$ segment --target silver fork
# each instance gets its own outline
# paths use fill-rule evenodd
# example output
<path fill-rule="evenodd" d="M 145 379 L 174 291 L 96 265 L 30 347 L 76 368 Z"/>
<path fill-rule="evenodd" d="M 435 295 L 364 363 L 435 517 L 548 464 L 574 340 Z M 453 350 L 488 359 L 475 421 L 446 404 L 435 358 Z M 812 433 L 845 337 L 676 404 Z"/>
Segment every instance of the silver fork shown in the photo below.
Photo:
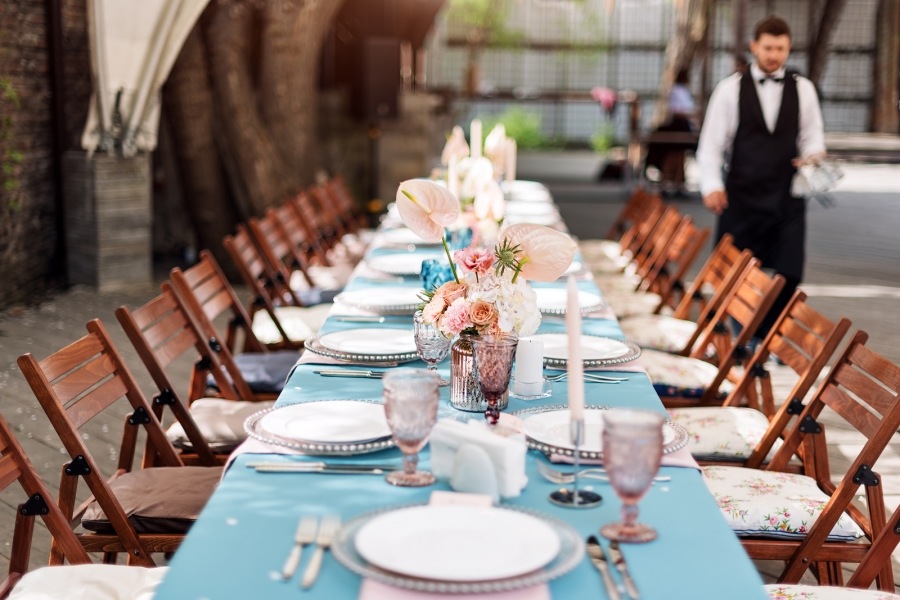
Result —
<path fill-rule="evenodd" d="M 568 472 L 560 471 L 538 460 L 537 465 L 539 474 L 547 480 L 557 484 L 569 484 L 575 481 L 575 472 Z M 599 480 L 608 482 L 609 478 L 604 468 L 594 467 L 596 468 L 588 468 L 578 471 L 579 477 Z M 652 481 L 659 482 L 666 482 L 671 481 L 671 476 L 656 476 Z"/>
<path fill-rule="evenodd" d="M 319 573 L 325 550 L 329 548 L 335 535 L 340 527 L 340 519 L 338 515 L 329 515 L 323 517 L 316 540 L 316 549 L 303 575 L 302 584 L 303 589 L 308 589 L 313 585 Z"/>
<path fill-rule="evenodd" d="M 300 562 L 302 550 L 303 546 L 310 544 L 316 539 L 316 534 L 318 527 L 318 519 L 314 516 L 305 516 L 300 519 L 294 538 L 294 545 L 284 565 L 281 576 L 284 580 L 288 580 L 292 578 Z"/>
<path fill-rule="evenodd" d="M 592 374 L 587 372 L 583 374 L 586 381 L 594 382 L 613 383 L 618 383 L 629 379 L 626 377 L 615 377 Z M 568 375 L 567 371 L 559 374 L 547 376 L 546 379 L 552 382 L 557 382 L 566 379 Z"/>

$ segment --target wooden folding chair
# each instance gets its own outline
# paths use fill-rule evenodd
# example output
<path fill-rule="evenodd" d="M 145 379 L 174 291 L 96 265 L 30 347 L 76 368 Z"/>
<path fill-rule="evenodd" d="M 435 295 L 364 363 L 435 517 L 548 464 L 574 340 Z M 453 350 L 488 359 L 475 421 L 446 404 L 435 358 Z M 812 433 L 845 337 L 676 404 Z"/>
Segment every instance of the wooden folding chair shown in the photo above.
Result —
<path fill-rule="evenodd" d="M 881 478 L 872 468 L 887 445 L 894 439 L 900 426 L 900 367 L 866 347 L 867 334 L 859 331 L 849 343 L 786 435 L 783 444 L 769 464 L 760 470 L 720 466 L 704 468 L 705 481 L 752 559 L 785 561 L 785 567 L 778 578 L 778 582 L 797 583 L 807 569 L 813 568 L 821 585 L 842 585 L 841 562 L 860 563 L 872 548 L 870 543 L 887 525 Z M 820 419 L 824 408 L 865 440 L 845 475 L 836 486 L 823 468 L 818 470 L 814 464 L 824 443 L 809 443 L 810 437 L 825 436 L 825 428 Z M 789 462 L 804 445 L 815 451 L 803 454 L 806 472 L 814 473 L 813 477 L 786 473 Z M 879 572 L 875 578 L 880 589 L 893 590 L 893 576 L 889 564 L 866 567 Z M 865 512 L 853 503 L 861 485 L 865 487 Z M 890 546 L 891 540 L 880 542 Z"/>
<path fill-rule="evenodd" d="M 339 239 L 346 235 L 353 233 L 355 225 L 352 218 L 348 215 L 344 215 L 337 204 L 336 199 L 331 196 L 324 185 L 312 185 L 307 190 L 308 194 L 317 210 L 325 217 L 326 221 L 335 233 Z"/>
<path fill-rule="evenodd" d="M 351 217 L 352 221 L 356 223 L 357 231 L 361 229 L 365 229 L 369 227 L 369 218 L 360 203 L 355 200 L 349 188 L 341 175 L 337 174 L 332 177 L 326 184 L 326 188 L 337 201 L 343 212 Z"/>
<path fill-rule="evenodd" d="M 331 266 L 327 255 L 327 249 L 322 240 L 313 227 L 312 223 L 304 219 L 296 199 L 292 199 L 268 210 L 273 214 L 281 230 L 288 240 L 296 263 L 293 267 L 308 270 L 311 265 Z"/>
<path fill-rule="evenodd" d="M 5 599 L 15 592 L 17 598 L 68 598 L 74 590 L 82 591 L 102 587 L 105 597 L 125 598 L 146 597 L 156 588 L 165 573 L 165 568 L 149 569 L 120 565 L 92 564 L 91 560 L 45 484 L 40 478 L 5 420 L 0 415 L 0 491 L 7 490 L 16 480 L 25 493 L 24 502 L 16 506 L 16 514 L 9 551 L 9 565 L 7 578 L 0 584 L 0 599 Z M 41 518 L 49 531 L 52 545 L 56 551 L 68 564 L 44 567 L 29 571 L 35 521 L 37 517 Z"/>
<path fill-rule="evenodd" d="M 312 198 L 310 192 L 305 191 L 300 193 L 290 200 L 290 204 L 296 212 L 300 221 L 307 224 L 311 235 L 324 249 L 327 253 L 335 253 L 340 254 L 341 231 L 337 228 L 336 224 L 331 221 L 327 213 L 322 212 Z M 327 256 L 328 264 L 333 264 L 334 260 L 332 256 Z M 341 257 L 336 255 L 335 259 Z"/>
<path fill-rule="evenodd" d="M 175 268 L 170 271 L 171 282 L 182 305 L 200 328 L 200 334 L 218 357 L 233 382 L 243 379 L 253 395 L 247 396 L 243 390 L 238 390 L 243 400 L 273 400 L 283 388 L 285 379 L 299 357 L 299 353 L 292 350 L 270 351 L 260 340 L 252 329 L 249 315 L 211 253 L 205 250 L 200 253 L 199 263 L 185 270 Z M 226 328 L 224 339 L 220 334 L 215 324 L 218 319 L 224 319 Z"/>
<path fill-rule="evenodd" d="M 806 304 L 806 294 L 798 289 L 766 337 L 747 363 L 742 375 L 720 407 L 691 407 L 670 409 L 670 417 L 689 432 L 689 450 L 701 464 L 728 464 L 758 468 L 775 453 L 792 418 L 803 410 L 803 401 L 850 328 L 851 322 L 844 317 L 835 323 Z M 771 353 L 784 357 L 783 361 L 797 376 L 796 382 L 776 410 L 771 378 L 765 364 Z"/>
<path fill-rule="evenodd" d="M 215 465 L 224 463 L 225 456 L 245 439 L 242 428 L 243 419 L 253 412 L 269 407 L 272 403 L 245 401 L 254 397 L 249 385 L 241 377 L 233 381 L 219 359 L 220 353 L 213 350 L 202 335 L 200 328 L 184 308 L 169 283 L 164 282 L 161 294 L 134 310 L 122 305 L 116 311 L 116 317 L 157 386 L 158 392 L 153 398 L 152 407 L 157 419 L 162 422 L 164 410 L 168 406 L 177 422 L 167 429 L 167 437 L 181 452 L 180 457 L 185 464 Z M 178 360 L 193 360 L 191 379 L 186 396 L 179 393 L 179 388 L 167 374 L 167 369 Z M 211 397 L 208 392 L 210 376 L 215 383 L 217 397 Z"/>
<path fill-rule="evenodd" d="M 639 290 L 652 292 L 660 295 L 660 302 L 653 312 L 659 314 L 665 307 L 676 308 L 686 290 L 684 279 L 711 233 L 709 228 L 699 229 L 690 215 L 683 215 L 676 231 L 666 248 L 663 259 L 655 263 L 645 278 L 645 282 L 640 285 Z"/>
<path fill-rule="evenodd" d="M 18 365 L 71 458 L 62 471 L 58 504 L 66 520 L 71 523 L 79 521 L 87 532 L 77 535 L 86 552 L 104 552 L 106 562 L 115 562 L 116 553 L 127 553 L 129 564 L 153 566 L 152 552 L 174 553 L 211 494 L 222 473 L 215 467 L 184 467 L 174 448 L 167 439 L 159 421 L 99 320 L 91 320 L 87 325 L 89 334 L 40 361 L 29 353 L 18 357 Z M 105 478 L 99 464 L 90 453 L 79 431 L 80 427 L 98 417 L 124 396 L 133 411 L 126 419 L 116 472 L 109 479 Z M 147 435 L 143 463 L 161 466 L 132 470 L 140 431 Z M 83 479 L 94 497 L 76 510 L 75 504 L 79 479 Z M 63 548 L 54 546 L 51 551 L 50 564 L 62 564 L 64 557 Z"/>
<path fill-rule="evenodd" d="M 709 323 L 752 259 L 752 255 L 749 250 L 740 251 L 733 245 L 731 236 L 726 234 L 713 251 L 671 315 L 658 314 L 638 315 L 622 318 L 620 325 L 627 338 L 642 347 L 687 356 L 691 353 Z"/>
<path fill-rule="evenodd" d="M 272 349 L 299 349 L 303 347 L 303 342 L 318 332 L 330 308 L 330 304 L 307 308 L 301 295 L 289 286 L 290 273 L 269 262 L 260 250 L 260 246 L 271 252 L 266 239 L 253 241 L 247 228 L 239 224 L 234 235 L 224 237 L 223 244 L 245 283 L 255 294 L 247 314 L 251 320 L 251 329 L 263 344 Z"/>
<path fill-rule="evenodd" d="M 652 206 L 662 202 L 658 194 L 653 193 L 643 188 L 637 188 L 632 194 L 626 202 L 621 211 L 614 220 L 604 238 L 607 240 L 619 240 L 627 229 L 637 221 L 642 220 Z"/>

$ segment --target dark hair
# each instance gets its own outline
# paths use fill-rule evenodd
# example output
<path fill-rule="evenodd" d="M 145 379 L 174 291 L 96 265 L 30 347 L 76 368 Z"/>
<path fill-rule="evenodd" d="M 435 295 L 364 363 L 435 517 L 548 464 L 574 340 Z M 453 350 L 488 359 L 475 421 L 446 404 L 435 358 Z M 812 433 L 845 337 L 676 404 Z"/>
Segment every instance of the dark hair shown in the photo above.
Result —
<path fill-rule="evenodd" d="M 791 37 L 791 33 L 789 25 L 782 19 L 774 15 L 770 15 L 755 25 L 754 34 L 754 40 L 758 41 L 763 34 L 771 35 L 776 37 L 784 35 Z"/>
<path fill-rule="evenodd" d="M 690 82 L 689 71 L 685 68 L 681 68 L 678 72 L 675 79 L 675 83 L 682 84 L 687 84 Z"/>

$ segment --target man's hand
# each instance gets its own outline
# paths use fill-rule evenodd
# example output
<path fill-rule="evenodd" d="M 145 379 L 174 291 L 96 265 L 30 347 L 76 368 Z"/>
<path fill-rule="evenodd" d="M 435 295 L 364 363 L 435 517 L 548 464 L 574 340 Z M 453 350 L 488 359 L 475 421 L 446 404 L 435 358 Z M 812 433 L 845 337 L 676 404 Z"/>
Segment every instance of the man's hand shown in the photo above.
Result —
<path fill-rule="evenodd" d="M 792 164 L 795 168 L 799 168 L 810 164 L 814 165 L 819 163 L 827 158 L 827 153 L 817 153 L 805 157 L 792 159 Z"/>
<path fill-rule="evenodd" d="M 727 196 L 724 190 L 717 190 L 704 196 L 703 202 L 706 207 L 716 215 L 720 215 L 728 205 L 728 201 Z"/>

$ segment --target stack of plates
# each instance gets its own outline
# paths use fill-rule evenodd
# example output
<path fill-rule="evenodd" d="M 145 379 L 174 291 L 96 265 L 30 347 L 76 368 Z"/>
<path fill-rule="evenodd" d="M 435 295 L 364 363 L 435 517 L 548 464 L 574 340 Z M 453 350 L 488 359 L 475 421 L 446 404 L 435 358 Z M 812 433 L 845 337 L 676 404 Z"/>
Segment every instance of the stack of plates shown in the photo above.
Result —
<path fill-rule="evenodd" d="M 451 593 L 486 593 L 529 587 L 560 576 L 575 567 L 582 559 L 584 547 L 579 533 L 563 522 L 521 509 L 455 505 L 430 505 L 390 509 L 364 515 L 350 522 L 341 530 L 333 547 L 335 557 L 351 571 L 394 586 L 428 592 Z"/>
<path fill-rule="evenodd" d="M 267 443 L 293 448 L 309 454 L 330 455 L 350 455 L 376 451 L 393 446 L 390 429 L 386 421 L 383 405 L 378 401 L 328 400 L 295 404 L 261 411 L 248 418 L 244 427 L 249 436 Z"/>
<path fill-rule="evenodd" d="M 566 406 L 545 406 L 513 412 L 522 419 L 527 442 L 530 448 L 536 449 L 549 455 L 556 454 L 572 456 L 575 449 L 571 441 L 570 412 Z M 584 442 L 579 449 L 579 457 L 589 459 L 598 459 L 602 457 L 602 447 L 603 415 L 606 410 L 616 410 L 605 407 L 587 407 L 585 414 L 585 425 Z M 684 447 L 688 442 L 688 435 L 685 429 L 671 420 L 666 420 L 663 429 L 663 454 L 668 454 Z"/>
<path fill-rule="evenodd" d="M 580 338 L 584 367 L 596 367 L 613 365 L 631 361 L 639 357 L 641 352 L 640 348 L 636 344 L 621 341 L 606 337 L 582 334 Z M 568 364 L 568 348 L 569 342 L 568 335 L 564 333 L 545 333 L 532 335 L 528 337 L 542 342 L 544 351 L 544 364 L 549 367 L 561 367 L 565 368 Z"/>
<path fill-rule="evenodd" d="M 335 298 L 335 302 L 357 309 L 381 315 L 392 314 L 413 314 L 423 302 L 418 295 L 421 290 L 411 287 L 388 286 L 341 292 Z"/>
<path fill-rule="evenodd" d="M 407 329 L 377 328 L 359 328 L 317 335 L 305 340 L 305 348 L 311 352 L 339 360 L 356 363 L 407 362 L 418 359 L 413 330 Z"/>

